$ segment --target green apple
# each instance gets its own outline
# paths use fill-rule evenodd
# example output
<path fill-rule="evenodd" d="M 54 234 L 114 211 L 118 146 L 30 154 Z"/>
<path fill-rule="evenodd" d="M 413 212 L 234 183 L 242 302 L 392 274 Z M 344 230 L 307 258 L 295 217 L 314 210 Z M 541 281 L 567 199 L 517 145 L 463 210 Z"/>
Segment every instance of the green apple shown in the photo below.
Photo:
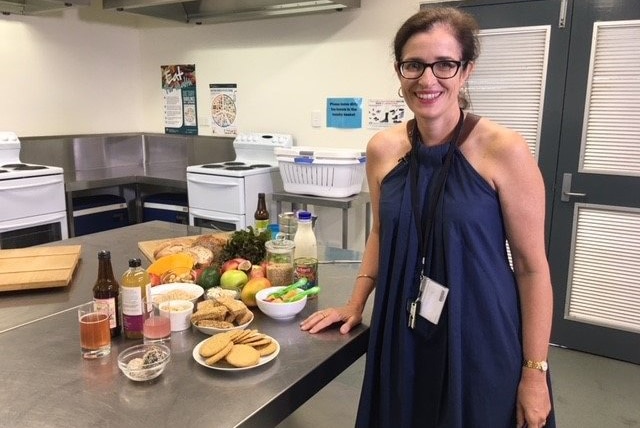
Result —
<path fill-rule="evenodd" d="M 221 275 L 220 280 L 220 284 L 221 288 L 226 289 L 240 291 L 248 281 L 249 277 L 244 271 L 235 269 L 231 269 L 226 271 Z"/>

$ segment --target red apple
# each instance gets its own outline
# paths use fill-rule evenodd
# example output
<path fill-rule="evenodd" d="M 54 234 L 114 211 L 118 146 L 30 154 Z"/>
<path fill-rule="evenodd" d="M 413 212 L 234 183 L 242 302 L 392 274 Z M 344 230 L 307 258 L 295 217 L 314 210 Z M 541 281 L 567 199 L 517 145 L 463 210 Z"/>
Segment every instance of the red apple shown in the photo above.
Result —
<path fill-rule="evenodd" d="M 224 262 L 221 266 L 221 273 L 223 273 L 227 271 L 228 270 L 237 270 L 239 263 L 239 262 L 234 259 L 232 259 Z"/>

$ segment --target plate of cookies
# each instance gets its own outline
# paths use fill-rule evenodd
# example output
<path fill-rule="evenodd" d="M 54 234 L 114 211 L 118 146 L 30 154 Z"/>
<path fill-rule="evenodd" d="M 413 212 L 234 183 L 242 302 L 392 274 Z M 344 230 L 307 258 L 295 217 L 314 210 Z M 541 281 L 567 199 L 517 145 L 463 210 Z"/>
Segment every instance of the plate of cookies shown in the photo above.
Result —
<path fill-rule="evenodd" d="M 211 369 L 227 371 L 239 371 L 251 369 L 263 365 L 276 358 L 280 350 L 280 345 L 275 339 L 256 330 L 246 329 L 239 329 L 223 333 L 217 333 L 197 344 L 193 350 L 193 358 L 201 365 Z"/>
<path fill-rule="evenodd" d="M 254 320 L 254 314 L 242 301 L 226 296 L 222 296 L 214 299 L 209 299 L 202 301 L 197 304 L 197 310 L 191 315 L 191 324 L 204 334 L 211 335 L 236 330 L 244 330 Z"/>

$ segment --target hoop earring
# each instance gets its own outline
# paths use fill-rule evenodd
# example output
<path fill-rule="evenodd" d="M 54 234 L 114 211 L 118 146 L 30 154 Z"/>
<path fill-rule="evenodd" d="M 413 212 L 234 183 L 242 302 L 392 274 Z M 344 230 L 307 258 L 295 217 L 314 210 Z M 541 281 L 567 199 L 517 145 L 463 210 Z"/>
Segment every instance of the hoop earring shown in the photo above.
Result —
<path fill-rule="evenodd" d="M 402 90 L 402 87 L 399 87 L 398 92 L 397 90 L 397 94 L 400 98 L 404 98 Z"/>

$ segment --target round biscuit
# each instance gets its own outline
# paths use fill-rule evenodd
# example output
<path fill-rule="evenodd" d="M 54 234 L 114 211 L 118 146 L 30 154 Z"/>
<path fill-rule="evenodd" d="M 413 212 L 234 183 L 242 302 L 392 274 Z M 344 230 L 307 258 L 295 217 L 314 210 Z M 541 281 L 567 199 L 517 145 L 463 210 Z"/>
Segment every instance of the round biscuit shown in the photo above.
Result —
<path fill-rule="evenodd" d="M 270 343 L 265 345 L 259 346 L 255 348 L 259 353 L 261 357 L 266 356 L 271 354 L 277 350 L 277 346 L 275 342 L 271 341 Z"/>
<path fill-rule="evenodd" d="M 224 348 L 219 352 L 210 357 L 205 360 L 205 363 L 210 366 L 221 360 L 229 353 L 231 349 L 234 345 L 233 342 L 229 341 L 229 342 L 225 348 Z"/>
<path fill-rule="evenodd" d="M 216 354 L 224 349 L 231 341 L 229 335 L 225 333 L 219 333 L 212 336 L 204 342 L 199 351 L 200 355 L 204 358 L 208 358 Z"/>
<path fill-rule="evenodd" d="M 265 337 L 258 340 L 251 342 L 245 344 L 247 344 L 255 348 L 261 346 L 266 345 L 272 342 L 272 341 L 269 337 Z"/>
<path fill-rule="evenodd" d="M 249 367 L 258 364 L 260 359 L 260 355 L 258 351 L 252 347 L 248 345 L 234 344 L 229 353 L 225 357 L 226 361 L 230 364 L 236 367 L 242 368 L 243 367 Z"/>

